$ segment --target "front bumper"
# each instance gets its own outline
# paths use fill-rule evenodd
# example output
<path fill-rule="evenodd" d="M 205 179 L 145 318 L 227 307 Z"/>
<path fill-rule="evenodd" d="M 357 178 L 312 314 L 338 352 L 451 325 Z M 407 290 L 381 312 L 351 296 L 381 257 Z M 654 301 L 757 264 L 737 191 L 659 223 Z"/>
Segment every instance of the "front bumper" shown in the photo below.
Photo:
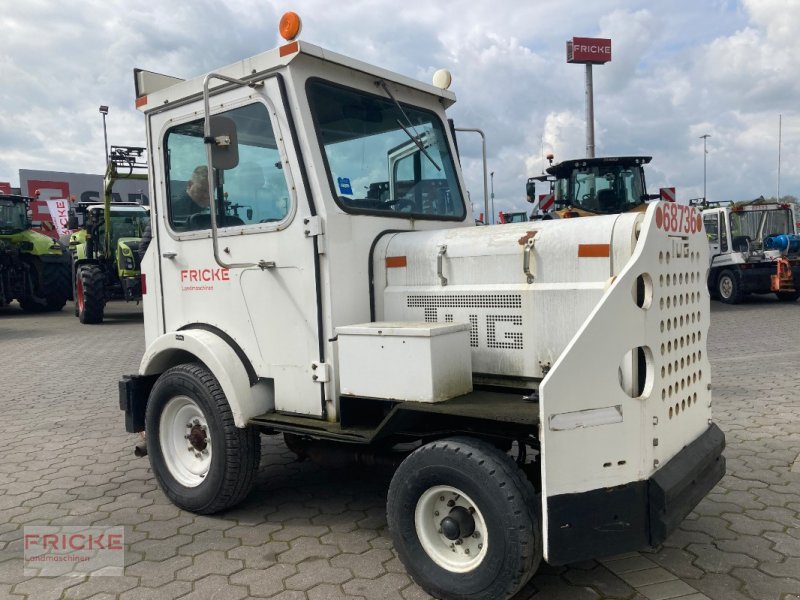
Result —
<path fill-rule="evenodd" d="M 141 282 L 141 277 L 137 275 L 138 276 L 127 276 L 120 279 L 125 301 L 138 301 L 142 299 Z"/>
<path fill-rule="evenodd" d="M 133 433 L 144 431 L 145 425 L 145 414 L 148 397 L 158 376 L 126 375 L 118 382 L 119 398 L 119 407 L 125 414 L 125 427 L 127 432 Z"/>
<path fill-rule="evenodd" d="M 725 446 L 725 435 L 714 423 L 701 436 L 681 451 L 647 480 L 633 482 L 613 488 L 592 490 L 587 492 L 554 496 L 547 499 L 548 521 L 548 563 L 557 565 L 615 555 L 662 543 L 725 474 L 725 459 L 722 453 Z"/>
<path fill-rule="evenodd" d="M 742 291 L 746 293 L 769 293 L 772 291 L 771 284 L 771 276 L 777 274 L 777 268 L 776 263 L 772 262 L 766 263 L 753 263 L 744 268 L 739 268 L 738 271 L 742 287 Z M 800 264 L 792 263 L 792 272 L 795 288 L 796 290 L 800 284 Z"/>

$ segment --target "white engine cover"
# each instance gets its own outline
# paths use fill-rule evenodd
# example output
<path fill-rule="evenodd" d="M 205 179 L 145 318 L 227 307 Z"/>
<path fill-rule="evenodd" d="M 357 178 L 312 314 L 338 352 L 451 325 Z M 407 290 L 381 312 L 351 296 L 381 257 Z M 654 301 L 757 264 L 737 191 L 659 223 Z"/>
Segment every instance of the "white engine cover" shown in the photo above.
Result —
<path fill-rule="evenodd" d="M 376 246 L 373 257 L 376 320 L 469 323 L 473 373 L 481 375 L 529 379 L 541 379 L 561 353 L 598 302 L 612 279 L 629 260 L 636 242 L 636 229 L 643 219 L 640 213 L 577 219 L 543 221 L 424 232 L 410 232 L 384 235 Z"/>

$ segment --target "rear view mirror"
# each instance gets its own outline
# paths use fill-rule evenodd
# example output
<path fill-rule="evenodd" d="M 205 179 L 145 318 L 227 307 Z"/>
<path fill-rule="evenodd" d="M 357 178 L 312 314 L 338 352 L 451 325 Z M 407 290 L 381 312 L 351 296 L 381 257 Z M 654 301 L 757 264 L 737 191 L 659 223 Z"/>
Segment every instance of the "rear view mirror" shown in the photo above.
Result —
<path fill-rule="evenodd" d="M 534 202 L 536 197 L 535 194 L 535 181 L 533 178 L 529 178 L 527 182 L 526 187 L 527 202 L 532 203 Z"/>
<path fill-rule="evenodd" d="M 224 170 L 234 169 L 239 164 L 238 149 L 238 142 L 236 126 L 235 122 L 231 118 L 220 116 L 211 116 L 210 123 L 211 140 L 206 140 L 211 144 L 212 166 L 217 169 Z"/>

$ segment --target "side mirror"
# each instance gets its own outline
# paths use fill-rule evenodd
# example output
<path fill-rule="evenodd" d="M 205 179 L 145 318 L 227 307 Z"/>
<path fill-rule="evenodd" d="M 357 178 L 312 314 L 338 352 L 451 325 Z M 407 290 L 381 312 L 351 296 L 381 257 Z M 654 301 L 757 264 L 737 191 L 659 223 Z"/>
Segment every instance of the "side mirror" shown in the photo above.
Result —
<path fill-rule="evenodd" d="M 78 219 L 76 215 L 70 215 L 68 218 L 68 229 L 74 230 L 75 229 L 79 228 Z"/>
<path fill-rule="evenodd" d="M 211 143 L 212 153 L 212 166 L 217 169 L 224 170 L 234 169 L 239 163 L 237 130 L 235 122 L 230 118 L 222 116 L 212 116 L 210 119 L 211 140 L 207 140 Z"/>
<path fill-rule="evenodd" d="M 252 220 L 253 216 L 253 212 L 252 208 L 248 208 L 246 212 L 247 217 L 248 221 Z"/>
<path fill-rule="evenodd" d="M 527 202 L 531 203 L 535 202 L 536 197 L 535 186 L 535 181 L 533 178 L 529 178 L 526 184 L 526 188 Z"/>

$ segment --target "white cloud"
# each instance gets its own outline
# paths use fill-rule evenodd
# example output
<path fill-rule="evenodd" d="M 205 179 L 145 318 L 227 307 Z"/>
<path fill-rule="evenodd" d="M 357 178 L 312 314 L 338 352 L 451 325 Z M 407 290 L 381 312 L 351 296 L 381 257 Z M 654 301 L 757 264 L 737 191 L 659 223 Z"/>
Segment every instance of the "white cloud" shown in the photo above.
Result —
<path fill-rule="evenodd" d="M 482 3 L 466 0 L 438 3 L 408 0 L 401 5 L 387 0 L 356 0 L 347 3 L 238 0 L 132 4 L 119 0 L 30 0 L 16 3 L 0 16 L 4 39 L 0 52 L 0 104 L 0 181 L 18 182 L 18 169 L 100 172 L 104 164 L 102 119 L 96 107 L 109 104 L 108 135 L 110 144 L 139 145 L 144 143 L 143 118 L 133 107 L 132 68 L 138 67 L 183 77 L 194 76 L 278 45 L 277 22 L 283 10 L 299 10 L 304 20 L 302 39 L 428 82 L 436 68 L 450 68 L 459 101 L 450 112 L 457 124 L 485 130 L 491 170 L 495 172 L 496 209 L 524 208 L 524 178 L 542 171 L 542 143 L 561 160 L 585 155 L 583 68 L 565 63 L 565 41 L 573 36 L 612 37 L 613 62 L 594 69 L 597 154 L 652 154 L 649 186 L 676 185 L 680 200 L 702 194 L 702 133 L 711 133 L 707 158 L 709 197 L 742 198 L 773 194 L 777 155 L 777 114 L 783 113 L 782 189 L 800 196 L 800 114 L 797 107 L 800 85 L 795 66 L 800 63 L 800 10 L 796 0 L 677 1 L 668 3 L 613 0 L 524 3 L 504 0 Z M 465 175 L 474 201 L 482 203 L 480 144 L 477 135 L 459 137 Z"/>

